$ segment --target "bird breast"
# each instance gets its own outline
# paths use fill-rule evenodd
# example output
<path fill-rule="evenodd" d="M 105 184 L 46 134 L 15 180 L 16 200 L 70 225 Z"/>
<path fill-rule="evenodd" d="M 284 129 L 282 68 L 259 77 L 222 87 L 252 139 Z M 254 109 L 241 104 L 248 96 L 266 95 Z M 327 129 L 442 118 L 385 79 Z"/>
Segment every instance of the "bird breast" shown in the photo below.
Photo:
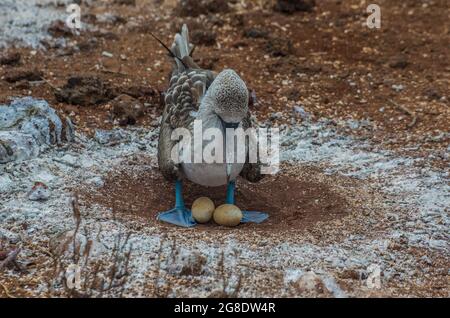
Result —
<path fill-rule="evenodd" d="M 180 164 L 185 175 L 189 180 L 202 186 L 215 187 L 227 184 L 228 180 L 235 180 L 244 167 L 244 163 L 230 163 L 230 175 L 228 179 L 227 172 L 226 153 L 225 149 L 226 145 L 224 142 L 223 159 L 220 163 L 205 163 L 207 162 L 196 163 L 184 163 Z M 217 115 L 209 113 L 207 116 L 205 113 L 200 112 L 197 118 L 201 120 L 203 133 L 209 128 L 217 128 L 221 130 L 222 134 L 225 139 L 225 132 L 220 119 Z M 192 147 L 194 154 L 202 153 L 207 145 L 211 143 L 211 140 L 205 140 L 201 143 L 197 143 L 197 149 L 193 140 L 191 148 Z M 194 138 L 194 132 L 192 132 L 192 137 Z"/>

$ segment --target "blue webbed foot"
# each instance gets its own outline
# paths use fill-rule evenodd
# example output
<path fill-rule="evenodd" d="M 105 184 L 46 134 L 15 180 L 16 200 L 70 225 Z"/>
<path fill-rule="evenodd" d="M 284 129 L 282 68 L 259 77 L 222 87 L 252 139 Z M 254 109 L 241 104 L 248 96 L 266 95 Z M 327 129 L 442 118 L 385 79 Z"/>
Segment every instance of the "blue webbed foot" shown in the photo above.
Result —
<path fill-rule="evenodd" d="M 269 216 L 267 213 L 260 212 L 254 211 L 242 211 L 243 215 L 243 217 L 241 221 L 241 223 L 257 223 L 257 224 L 261 223 L 266 220 Z"/>
<path fill-rule="evenodd" d="M 192 216 L 192 212 L 184 207 L 177 207 L 173 209 L 168 211 L 159 213 L 158 218 L 158 220 L 173 224 L 178 226 L 187 227 L 192 227 L 196 225 L 197 224 L 193 218 Z"/>
<path fill-rule="evenodd" d="M 243 215 L 243 217 L 241 221 L 241 223 L 257 223 L 257 224 L 261 223 L 266 220 L 269 216 L 267 213 L 260 212 L 254 211 L 242 211 Z M 234 196 L 235 190 L 235 181 L 230 181 L 227 188 L 227 197 L 226 202 L 229 204 L 235 204 L 235 200 Z"/>
<path fill-rule="evenodd" d="M 186 227 L 192 227 L 197 224 L 192 216 L 192 212 L 186 208 L 183 200 L 182 191 L 182 182 L 177 180 L 175 187 L 176 204 L 174 209 L 164 212 L 159 213 L 157 219 L 165 222 L 179 226 Z"/>

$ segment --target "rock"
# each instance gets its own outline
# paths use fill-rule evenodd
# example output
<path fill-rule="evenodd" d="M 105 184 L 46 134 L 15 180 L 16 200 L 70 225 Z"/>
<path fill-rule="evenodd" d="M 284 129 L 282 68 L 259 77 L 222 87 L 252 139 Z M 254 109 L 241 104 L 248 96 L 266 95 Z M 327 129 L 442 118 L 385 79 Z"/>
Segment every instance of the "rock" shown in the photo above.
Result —
<path fill-rule="evenodd" d="M 443 240 L 438 240 L 432 239 L 430 240 L 429 241 L 429 246 L 433 248 L 439 249 L 448 250 L 450 249 L 450 245 L 447 241 Z"/>
<path fill-rule="evenodd" d="M 41 40 L 41 44 L 48 50 L 53 49 L 55 49 L 58 56 L 66 56 L 73 55 L 74 53 L 79 51 L 77 46 L 73 43 L 68 43 L 68 42 L 65 38 L 61 37 L 57 38 L 51 38 L 43 40 Z"/>
<path fill-rule="evenodd" d="M 146 86 L 128 86 L 130 87 L 123 88 L 119 90 L 121 94 L 125 94 L 135 98 L 139 98 L 158 97 L 159 99 L 159 92 L 155 90 L 150 87 Z"/>
<path fill-rule="evenodd" d="M 79 51 L 86 52 L 87 52 L 91 51 L 95 49 L 99 46 L 97 38 L 93 37 L 79 43 L 78 46 Z"/>
<path fill-rule="evenodd" d="M 73 126 L 69 118 L 60 118 L 54 109 L 50 107 L 46 101 L 34 99 L 30 97 L 13 100 L 9 106 L 5 105 L 0 105 L 0 163 L 15 161 L 25 160 L 36 157 L 47 146 L 61 144 L 64 142 L 72 142 L 74 134 Z"/>
<path fill-rule="evenodd" d="M 289 55 L 293 53 L 293 46 L 291 40 L 282 38 L 271 38 L 266 42 L 265 49 L 266 52 L 274 57 L 284 57 Z"/>
<path fill-rule="evenodd" d="M 110 24 L 111 25 L 124 24 L 128 21 L 126 19 L 118 15 L 117 15 L 110 13 L 104 13 L 96 16 L 96 21 L 100 23 Z"/>
<path fill-rule="evenodd" d="M 295 12 L 311 12 L 312 10 L 315 6 L 315 0 L 277 0 L 277 2 L 274 7 L 275 11 L 277 11 L 288 14 L 291 14 Z"/>
<path fill-rule="evenodd" d="M 405 89 L 404 85 L 400 84 L 393 84 L 392 87 L 393 90 L 397 92 L 400 92 Z"/>
<path fill-rule="evenodd" d="M 32 201 L 44 201 L 48 200 L 50 196 L 50 192 L 48 188 L 44 183 L 40 182 L 36 182 L 32 188 L 28 195 L 28 199 Z"/>
<path fill-rule="evenodd" d="M 228 0 L 180 0 L 177 7 L 175 9 L 175 14 L 180 16 L 185 17 L 189 16 L 196 17 L 200 15 L 207 15 L 210 13 L 222 13 L 229 12 L 230 8 L 228 5 Z"/>
<path fill-rule="evenodd" d="M 405 69 L 409 64 L 409 63 L 404 55 L 400 55 L 393 57 L 389 63 L 389 66 L 392 68 L 401 69 Z"/>
<path fill-rule="evenodd" d="M 213 46 L 216 42 L 216 35 L 214 32 L 207 30 L 193 30 L 190 35 L 193 44 L 198 45 Z"/>
<path fill-rule="evenodd" d="M 110 100 L 116 97 L 116 93 L 112 87 L 107 83 L 96 77 L 72 77 L 68 79 L 67 84 L 58 91 L 55 94 L 56 99 L 60 102 L 76 105 L 84 106 L 101 104 Z"/>
<path fill-rule="evenodd" d="M 65 21 L 59 20 L 55 20 L 49 25 L 47 30 L 51 35 L 56 37 L 67 36 L 72 36 L 73 34 L 72 30 L 66 25 Z"/>
<path fill-rule="evenodd" d="M 355 269 L 346 269 L 338 276 L 342 279 L 362 280 L 362 273 L 359 271 Z"/>
<path fill-rule="evenodd" d="M 0 65 L 16 65 L 20 63 L 21 57 L 20 53 L 16 52 L 12 52 L 6 53 L 6 52 L 0 55 Z"/>
<path fill-rule="evenodd" d="M 336 298 L 346 298 L 348 297 L 344 290 L 342 290 L 338 283 L 335 280 L 332 276 L 326 275 L 321 279 L 321 282 L 318 289 L 318 292 L 324 291 L 326 295 L 331 295 Z"/>
<path fill-rule="evenodd" d="M 308 112 L 307 113 L 303 107 L 296 105 L 295 105 L 293 109 L 293 110 L 295 114 L 300 116 L 303 120 L 307 120 L 311 118 L 311 116 Z"/>
<path fill-rule="evenodd" d="M 79 158 L 74 156 L 70 154 L 65 154 L 65 155 L 58 159 L 57 160 L 56 158 L 57 162 L 61 163 L 70 167 L 80 168 L 81 166 Z"/>
<path fill-rule="evenodd" d="M 298 101 L 301 97 L 302 96 L 299 90 L 297 89 L 290 89 L 287 94 L 287 98 L 292 101 Z"/>
<path fill-rule="evenodd" d="M 138 119 L 144 115 L 144 105 L 138 100 L 128 95 L 122 94 L 117 97 L 111 102 L 112 108 L 111 113 L 112 111 L 112 116 L 113 120 L 117 121 L 122 126 L 131 125 L 135 125 Z"/>
<path fill-rule="evenodd" d="M 276 113 L 271 113 L 270 117 L 270 121 L 271 120 L 273 121 L 278 120 L 283 118 L 283 113 L 281 112 L 274 112 Z"/>
<path fill-rule="evenodd" d="M 13 83 L 18 82 L 23 80 L 30 81 L 38 81 L 42 80 L 43 74 L 44 73 L 36 69 L 32 70 L 22 69 L 18 70 L 14 70 L 8 71 L 5 75 L 5 80 L 10 83 Z"/>
<path fill-rule="evenodd" d="M 92 35 L 96 37 L 101 38 L 108 40 L 114 41 L 119 39 L 119 37 L 116 33 L 109 31 L 101 29 L 100 30 L 94 31 L 93 30 Z"/>
<path fill-rule="evenodd" d="M 290 269 L 286 271 L 284 279 L 286 285 L 291 286 L 300 294 L 317 297 L 317 296 L 328 297 L 344 298 L 348 296 L 345 293 L 336 282 L 334 278 L 325 274 L 317 275 L 314 271 L 303 272 L 302 270 L 294 269 L 295 270 Z"/>
<path fill-rule="evenodd" d="M 226 204 L 219 206 L 214 212 L 213 217 L 215 222 L 220 225 L 232 227 L 239 225 L 243 217 L 242 211 L 236 206 L 231 204 Z"/>
<path fill-rule="evenodd" d="M 200 253 L 196 251 L 182 249 L 178 251 L 172 264 L 169 265 L 169 272 L 176 275 L 183 276 L 199 276 L 203 274 L 206 270 L 205 266 L 207 262 L 206 257 Z"/>
<path fill-rule="evenodd" d="M 317 274 L 312 271 L 304 272 L 301 270 L 291 270 L 286 271 L 284 279 L 286 285 L 294 287 L 299 293 L 305 293 L 313 295 L 323 294 L 325 290 L 325 286 L 323 281 Z"/>
<path fill-rule="evenodd" d="M 244 29 L 243 36 L 249 38 L 267 38 L 269 34 L 269 32 L 268 31 L 256 28 L 250 28 L 245 30 Z"/>
<path fill-rule="evenodd" d="M 428 88 L 430 89 L 426 89 L 423 94 L 431 101 L 432 100 L 440 100 L 442 97 L 442 95 L 440 91 L 434 88 Z"/>
<path fill-rule="evenodd" d="M 14 183 L 8 175 L 4 174 L 2 175 L 0 175 L 0 194 L 9 192 L 13 189 Z M 4 148 L 0 147 L 0 151 Z M 2 155 L 0 152 L 0 157 L 1 159 Z"/>
<path fill-rule="evenodd" d="M 11 244 L 18 244 L 22 239 L 20 234 L 0 228 L 0 242 L 5 241 L 9 242 Z"/>
<path fill-rule="evenodd" d="M 433 263 L 431 259 L 426 255 L 425 255 L 421 257 L 422 258 L 420 259 L 428 265 L 432 265 Z"/>
<path fill-rule="evenodd" d="M 97 130 L 95 131 L 95 135 L 94 137 L 97 142 L 104 145 L 109 144 L 121 142 L 125 137 L 125 135 L 123 131 L 119 129 L 109 131 L 105 130 Z"/>
<path fill-rule="evenodd" d="M 29 90 L 31 87 L 30 82 L 26 80 L 23 80 L 19 81 L 14 84 L 14 88 L 19 89 L 24 89 Z"/>
<path fill-rule="evenodd" d="M 310 75 L 314 75 L 320 73 L 324 71 L 324 67 L 320 65 L 318 65 L 312 62 L 309 63 L 303 64 L 296 64 L 293 69 L 293 73 L 298 73 Z M 346 78 L 347 77 L 349 73 L 347 72 L 339 76 L 342 78 Z"/>
<path fill-rule="evenodd" d="M 215 206 L 212 200 L 206 197 L 201 197 L 197 199 L 193 202 L 192 209 L 191 209 L 193 217 L 198 223 L 205 223 L 209 222 L 212 218 L 215 208 Z"/>
<path fill-rule="evenodd" d="M 320 286 L 321 282 L 320 278 L 314 273 L 314 272 L 310 271 L 301 276 L 297 282 L 298 286 L 301 290 L 315 290 Z"/>
<path fill-rule="evenodd" d="M 222 17 L 212 14 L 207 15 L 208 23 L 209 23 L 215 26 L 222 27 L 224 26 L 225 22 Z"/>
<path fill-rule="evenodd" d="M 111 53 L 106 51 L 103 51 L 102 54 L 103 57 L 106 57 L 111 58 L 115 56 Z"/>
<path fill-rule="evenodd" d="M 122 5 L 135 6 L 136 4 L 136 0 L 114 0 L 114 4 Z"/>
<path fill-rule="evenodd" d="M 103 188 L 104 184 L 104 180 L 100 177 L 98 176 L 90 178 L 86 181 L 87 183 L 97 188 Z"/>

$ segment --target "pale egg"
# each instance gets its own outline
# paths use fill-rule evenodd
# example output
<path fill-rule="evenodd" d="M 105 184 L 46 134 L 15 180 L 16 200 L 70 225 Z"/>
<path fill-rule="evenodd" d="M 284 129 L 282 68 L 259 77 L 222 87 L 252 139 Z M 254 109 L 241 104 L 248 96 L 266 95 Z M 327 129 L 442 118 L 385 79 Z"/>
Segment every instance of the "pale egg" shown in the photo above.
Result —
<path fill-rule="evenodd" d="M 231 204 L 223 204 L 215 209 L 213 216 L 215 222 L 220 225 L 227 226 L 231 227 L 239 225 L 243 217 L 242 211 L 236 206 Z"/>
<path fill-rule="evenodd" d="M 197 199 L 196 199 L 193 204 L 191 209 L 193 218 L 199 223 L 206 223 L 210 221 L 213 215 L 215 208 L 215 206 L 212 200 L 207 197 L 201 197 Z"/>

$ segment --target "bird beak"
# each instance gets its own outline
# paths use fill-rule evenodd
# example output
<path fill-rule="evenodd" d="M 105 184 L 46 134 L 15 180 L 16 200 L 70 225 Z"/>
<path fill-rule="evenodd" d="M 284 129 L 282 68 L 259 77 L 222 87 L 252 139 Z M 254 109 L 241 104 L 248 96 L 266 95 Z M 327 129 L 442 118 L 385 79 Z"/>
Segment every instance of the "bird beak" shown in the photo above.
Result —
<path fill-rule="evenodd" d="M 232 129 L 237 129 L 239 127 L 239 123 L 230 123 L 223 121 L 222 121 L 224 125 L 225 129 L 231 128 Z"/>

